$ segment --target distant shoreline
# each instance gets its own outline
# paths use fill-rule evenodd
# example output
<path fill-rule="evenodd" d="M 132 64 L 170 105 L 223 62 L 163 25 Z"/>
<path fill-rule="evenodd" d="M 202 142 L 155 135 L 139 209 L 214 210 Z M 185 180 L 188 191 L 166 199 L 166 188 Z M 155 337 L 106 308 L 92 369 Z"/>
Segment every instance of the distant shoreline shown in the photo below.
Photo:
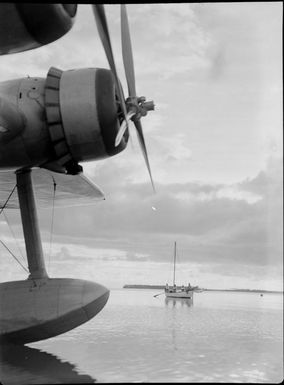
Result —
<path fill-rule="evenodd" d="M 242 292 L 263 293 L 272 293 L 283 294 L 283 291 L 266 290 L 254 289 L 215 289 L 201 288 L 197 287 L 196 290 L 199 291 L 210 291 L 231 292 Z M 165 286 L 163 285 L 151 285 L 131 284 L 126 284 L 122 287 L 125 289 L 151 289 L 164 290 Z M 181 286 L 177 286 L 178 290 Z"/>

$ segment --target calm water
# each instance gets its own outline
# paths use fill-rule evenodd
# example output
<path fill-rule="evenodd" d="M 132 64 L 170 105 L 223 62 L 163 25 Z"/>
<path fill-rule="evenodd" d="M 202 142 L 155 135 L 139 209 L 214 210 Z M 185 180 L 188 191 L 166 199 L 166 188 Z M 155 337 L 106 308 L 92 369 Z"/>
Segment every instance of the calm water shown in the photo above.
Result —
<path fill-rule="evenodd" d="M 164 295 L 153 297 L 160 291 L 120 289 L 112 291 L 107 305 L 93 320 L 70 332 L 52 339 L 19 347 L 2 347 L 1 378 L 3 384 L 34 384 L 45 383 L 126 382 L 231 382 L 280 383 L 283 377 L 283 296 L 279 294 L 266 294 L 262 297 L 255 293 L 237 293 L 209 292 L 195 293 L 193 303 L 183 300 L 165 299 Z"/>

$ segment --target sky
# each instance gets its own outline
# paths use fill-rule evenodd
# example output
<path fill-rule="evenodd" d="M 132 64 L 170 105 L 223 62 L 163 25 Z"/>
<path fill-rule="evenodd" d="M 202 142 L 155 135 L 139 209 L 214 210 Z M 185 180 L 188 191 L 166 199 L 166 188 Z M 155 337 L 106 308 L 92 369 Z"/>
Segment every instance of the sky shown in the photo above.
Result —
<path fill-rule="evenodd" d="M 137 93 L 155 101 L 155 112 L 149 112 L 142 122 L 156 193 L 152 189 L 146 166 L 133 127 L 130 127 L 131 140 L 126 150 L 112 158 L 83 164 L 84 172 L 105 192 L 106 200 L 90 206 L 55 209 L 52 233 L 52 209 L 39 209 L 39 218 L 48 274 L 53 277 L 65 276 L 94 280 L 110 288 L 118 288 L 126 284 L 163 284 L 172 282 L 174 241 L 177 242 L 177 283 L 192 284 L 207 288 L 239 288 L 283 290 L 283 128 L 282 33 L 282 2 L 242 2 L 238 3 L 195 3 L 131 4 L 127 6 L 134 58 Z M 90 4 L 80 4 L 72 31 L 57 41 L 36 50 L 0 57 L 0 81 L 29 76 L 45 76 L 52 65 L 63 70 L 90 67 L 109 68 L 98 34 Z M 22 236 L 19 211 L 6 209 L 0 218 L 1 238 L 25 262 L 25 251 Z M 121 54 L 119 4 L 109 4 L 105 6 L 118 73 L 127 94 Z M 1 280 L 25 279 L 26 274 L 3 247 L 1 251 Z"/>

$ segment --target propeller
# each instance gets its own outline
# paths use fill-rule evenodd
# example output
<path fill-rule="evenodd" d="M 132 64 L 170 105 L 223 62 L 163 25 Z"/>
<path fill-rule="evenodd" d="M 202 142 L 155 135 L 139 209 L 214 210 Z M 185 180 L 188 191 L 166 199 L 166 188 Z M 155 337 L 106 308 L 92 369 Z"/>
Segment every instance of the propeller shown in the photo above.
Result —
<path fill-rule="evenodd" d="M 92 6 L 98 30 L 108 61 L 109 65 L 114 77 L 117 92 L 120 105 L 121 105 L 122 113 L 125 120 L 127 120 L 126 115 L 127 115 L 126 106 L 124 98 L 123 91 L 121 87 L 117 73 L 113 55 L 111 43 L 109 35 L 107 23 L 103 4 L 98 4 Z M 126 125 L 128 129 L 128 125 L 126 121 Z"/>
<path fill-rule="evenodd" d="M 112 50 L 104 8 L 103 4 L 92 5 L 98 30 L 108 61 L 109 65 L 114 77 L 118 98 L 121 108 L 123 119 L 115 141 L 115 146 L 118 146 L 125 132 L 129 127 L 130 119 L 134 122 L 139 142 L 146 164 L 150 177 L 153 189 L 155 193 L 155 189 L 150 167 L 146 146 L 140 119 L 142 116 L 146 116 L 148 111 L 154 110 L 154 105 L 153 101 L 146 101 L 146 97 L 137 97 L 136 93 L 135 76 L 133 60 L 133 56 L 130 36 L 127 12 L 125 4 L 121 4 L 121 27 L 122 53 L 125 72 L 128 89 L 128 98 L 125 100 L 120 82 L 117 73 Z"/>

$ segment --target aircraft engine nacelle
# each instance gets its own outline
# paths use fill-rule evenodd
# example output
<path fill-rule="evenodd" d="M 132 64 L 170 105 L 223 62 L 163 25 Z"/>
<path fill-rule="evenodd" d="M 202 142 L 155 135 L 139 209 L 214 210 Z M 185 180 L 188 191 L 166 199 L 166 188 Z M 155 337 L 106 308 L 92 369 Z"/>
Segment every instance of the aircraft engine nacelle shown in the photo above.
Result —
<path fill-rule="evenodd" d="M 52 67 L 48 73 L 45 86 L 45 104 L 48 127 L 50 136 L 56 157 L 56 162 L 43 166 L 44 167 L 58 171 L 54 166 L 59 165 L 65 167 L 68 173 L 74 174 L 81 171 L 78 162 L 102 159 L 112 156 L 120 152 L 126 147 L 128 139 L 128 131 L 126 131 L 119 146 L 115 147 L 115 139 L 120 126 L 119 109 L 116 96 L 114 79 L 110 70 L 95 68 L 79 69 L 62 71 Z"/>
<path fill-rule="evenodd" d="M 127 129 L 120 143 L 116 148 L 115 141 L 121 123 L 122 117 L 116 95 L 116 88 L 111 71 L 106 69 L 93 68 L 62 71 L 51 66 L 46 78 L 35 78 L 30 77 L 12 80 L 0 83 L 0 169 L 13 170 L 26 167 L 42 167 L 56 172 L 76 175 L 82 171 L 81 162 L 107 158 L 120 152 L 126 147 L 129 135 Z"/>
<path fill-rule="evenodd" d="M 68 4 L 22 3 L 0 3 L 0 54 L 6 54 L 18 52 L 36 48 L 52 42 L 56 40 L 68 32 L 73 25 L 75 16 L 77 11 L 77 4 Z"/>

